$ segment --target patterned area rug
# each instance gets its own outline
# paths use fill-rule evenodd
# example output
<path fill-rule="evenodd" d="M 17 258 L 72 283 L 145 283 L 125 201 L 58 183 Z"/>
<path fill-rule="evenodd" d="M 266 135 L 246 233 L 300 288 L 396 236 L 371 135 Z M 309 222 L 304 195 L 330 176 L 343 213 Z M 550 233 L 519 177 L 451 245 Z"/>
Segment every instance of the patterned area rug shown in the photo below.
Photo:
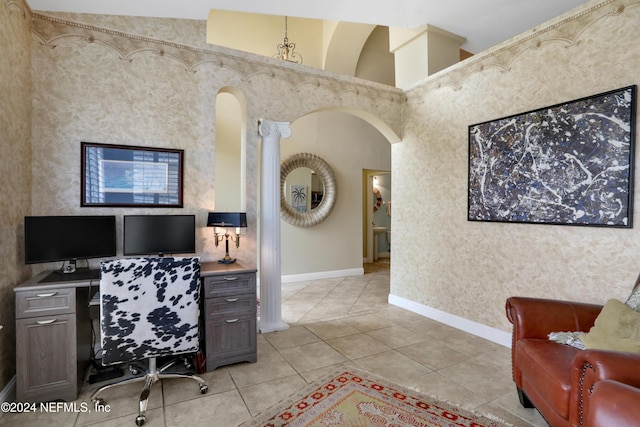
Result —
<path fill-rule="evenodd" d="M 511 425 L 494 417 L 478 415 L 449 403 L 443 402 L 393 384 L 364 372 L 349 367 L 309 386 L 290 398 L 243 425 L 241 427 L 312 426 L 387 426 L 460 427 L 505 427 Z"/>

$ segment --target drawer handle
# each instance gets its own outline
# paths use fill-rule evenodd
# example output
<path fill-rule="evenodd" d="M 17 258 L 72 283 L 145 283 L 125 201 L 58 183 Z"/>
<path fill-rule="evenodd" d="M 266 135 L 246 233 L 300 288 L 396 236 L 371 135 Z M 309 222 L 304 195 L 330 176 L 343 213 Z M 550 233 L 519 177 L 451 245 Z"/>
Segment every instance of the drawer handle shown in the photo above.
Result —
<path fill-rule="evenodd" d="M 226 320 L 226 323 L 234 323 L 238 321 L 240 319 L 236 318 L 234 319 L 230 319 Z"/>
<path fill-rule="evenodd" d="M 55 319 L 45 320 L 36 321 L 36 323 L 40 325 L 51 324 L 57 321 L 57 318 L 53 318 Z"/>
<path fill-rule="evenodd" d="M 228 298 L 227 297 L 226 302 L 236 302 L 240 299 L 237 297 L 235 298 Z"/>
<path fill-rule="evenodd" d="M 226 276 L 225 275 L 224 280 L 229 281 L 234 281 L 238 279 L 238 277 L 236 276 Z"/>
<path fill-rule="evenodd" d="M 50 293 L 37 293 L 36 296 L 41 298 L 48 297 L 56 296 L 57 292 L 52 292 Z"/>

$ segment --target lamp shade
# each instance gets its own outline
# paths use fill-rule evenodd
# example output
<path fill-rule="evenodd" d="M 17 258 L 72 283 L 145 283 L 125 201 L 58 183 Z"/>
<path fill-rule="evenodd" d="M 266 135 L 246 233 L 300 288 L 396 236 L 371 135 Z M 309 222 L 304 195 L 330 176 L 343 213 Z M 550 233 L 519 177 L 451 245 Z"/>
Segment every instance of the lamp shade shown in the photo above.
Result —
<path fill-rule="evenodd" d="M 207 227 L 247 227 L 246 213 L 234 212 L 210 212 L 208 216 Z"/>

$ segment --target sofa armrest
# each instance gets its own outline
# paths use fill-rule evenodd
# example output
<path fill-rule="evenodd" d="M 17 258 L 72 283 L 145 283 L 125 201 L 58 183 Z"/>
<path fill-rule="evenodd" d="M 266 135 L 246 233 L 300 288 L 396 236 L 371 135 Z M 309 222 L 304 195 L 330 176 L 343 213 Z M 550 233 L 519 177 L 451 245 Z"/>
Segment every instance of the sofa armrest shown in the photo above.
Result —
<path fill-rule="evenodd" d="M 594 385 L 590 400 L 591 400 L 589 411 L 585 415 L 584 425 L 595 427 L 622 426 L 629 427 L 636 427 L 640 426 L 640 404 L 640 389 L 614 380 L 604 380 L 598 382 Z"/>
<path fill-rule="evenodd" d="M 636 353 L 591 349 L 578 352 L 572 363 L 572 384 L 577 386 L 572 390 L 570 400 L 570 420 L 574 420 L 576 426 L 589 425 L 584 422 L 584 417 L 591 409 L 591 397 L 594 386 L 600 381 L 607 379 L 618 381 L 634 387 L 640 387 L 640 354 Z"/>
<path fill-rule="evenodd" d="M 513 343 L 522 338 L 530 338 L 547 339 L 550 332 L 570 332 L 581 331 L 588 332 L 602 308 L 602 305 L 539 298 L 517 297 L 509 297 L 506 302 L 506 314 L 508 319 L 513 325 Z"/>

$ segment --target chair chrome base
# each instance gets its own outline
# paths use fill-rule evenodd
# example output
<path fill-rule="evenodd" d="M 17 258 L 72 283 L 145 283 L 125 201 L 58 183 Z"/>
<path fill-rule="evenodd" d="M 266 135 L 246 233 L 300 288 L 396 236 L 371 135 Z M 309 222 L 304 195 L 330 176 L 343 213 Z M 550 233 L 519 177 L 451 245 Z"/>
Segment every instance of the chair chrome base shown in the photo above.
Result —
<path fill-rule="evenodd" d="M 139 413 L 135 421 L 137 426 L 142 426 L 146 420 L 146 411 L 149 397 L 152 385 L 162 379 L 173 378 L 185 378 L 194 380 L 198 382 L 201 394 L 207 393 L 208 387 L 202 378 L 196 375 L 187 373 L 165 373 L 164 371 L 176 362 L 171 362 L 165 365 L 158 370 L 157 367 L 157 359 L 154 357 L 149 359 L 149 366 L 144 375 L 137 377 L 125 379 L 99 388 L 91 394 L 90 399 L 95 404 L 104 405 L 105 400 L 97 396 L 102 392 L 110 388 L 131 383 L 144 381 L 144 387 L 140 395 L 139 406 Z"/>

